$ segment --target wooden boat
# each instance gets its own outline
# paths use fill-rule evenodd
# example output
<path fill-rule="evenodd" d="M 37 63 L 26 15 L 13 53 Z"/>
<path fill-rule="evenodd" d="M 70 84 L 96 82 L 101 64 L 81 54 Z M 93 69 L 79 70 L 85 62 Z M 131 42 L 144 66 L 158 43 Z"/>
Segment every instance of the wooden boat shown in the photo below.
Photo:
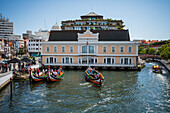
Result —
<path fill-rule="evenodd" d="M 45 81 L 47 77 L 47 73 L 40 73 L 38 77 L 37 73 L 31 72 L 31 74 L 30 78 L 33 82 L 44 81 Z"/>
<path fill-rule="evenodd" d="M 57 78 L 57 75 L 52 74 L 54 73 L 49 73 L 47 77 L 47 81 L 50 82 L 55 82 L 59 81 L 63 79 L 64 72 L 60 72 Z"/>
<path fill-rule="evenodd" d="M 92 68 L 88 68 L 85 72 L 85 77 L 86 81 L 91 82 L 97 86 L 102 86 L 102 84 L 104 81 L 104 77 L 101 73 L 96 70 L 92 71 Z"/>
<path fill-rule="evenodd" d="M 156 65 L 152 67 L 152 71 L 155 73 L 162 73 L 162 68 L 157 65 Z"/>

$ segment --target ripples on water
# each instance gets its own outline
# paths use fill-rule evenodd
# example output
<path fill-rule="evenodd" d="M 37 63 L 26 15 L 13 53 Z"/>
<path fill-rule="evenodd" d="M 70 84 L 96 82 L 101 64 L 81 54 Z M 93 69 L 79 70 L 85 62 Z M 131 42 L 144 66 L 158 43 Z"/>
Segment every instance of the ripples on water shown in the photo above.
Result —
<path fill-rule="evenodd" d="M 83 71 L 81 70 L 76 71 L 66 70 L 65 71 L 64 79 L 58 83 L 49 83 L 43 82 L 32 84 L 30 85 L 28 81 L 13 82 L 14 90 L 13 96 L 11 99 L 9 93 L 9 86 L 0 92 L 0 112 L 112 112 L 110 113 L 117 112 L 170 112 L 170 76 L 168 76 L 169 73 L 164 69 L 162 74 L 152 73 L 151 67 L 155 64 L 150 62 L 150 64 L 146 63 L 146 67 L 141 70 L 143 71 L 100 71 L 105 77 L 104 85 L 100 88 L 95 86 L 90 83 L 86 82 L 83 77 Z"/>

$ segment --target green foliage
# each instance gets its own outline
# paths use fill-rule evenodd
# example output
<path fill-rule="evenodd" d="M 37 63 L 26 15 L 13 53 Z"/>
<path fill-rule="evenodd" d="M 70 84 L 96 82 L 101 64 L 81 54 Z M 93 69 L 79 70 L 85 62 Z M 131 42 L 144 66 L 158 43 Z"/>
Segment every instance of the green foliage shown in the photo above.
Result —
<path fill-rule="evenodd" d="M 146 54 L 149 54 L 149 46 L 147 46 L 146 50 Z"/>
<path fill-rule="evenodd" d="M 144 49 L 142 49 L 139 54 L 146 54 L 146 50 Z"/>
<path fill-rule="evenodd" d="M 145 47 L 141 46 L 138 48 L 138 54 L 141 54 L 141 51 L 145 49 L 143 48 Z"/>
<path fill-rule="evenodd" d="M 148 53 L 153 55 L 154 54 L 156 53 L 156 49 L 154 48 L 150 48 L 148 52 Z"/>
<path fill-rule="evenodd" d="M 162 46 L 162 47 L 158 49 L 158 50 L 157 54 L 158 52 L 160 56 L 166 59 L 170 59 L 170 43 L 167 44 L 163 45 Z"/>

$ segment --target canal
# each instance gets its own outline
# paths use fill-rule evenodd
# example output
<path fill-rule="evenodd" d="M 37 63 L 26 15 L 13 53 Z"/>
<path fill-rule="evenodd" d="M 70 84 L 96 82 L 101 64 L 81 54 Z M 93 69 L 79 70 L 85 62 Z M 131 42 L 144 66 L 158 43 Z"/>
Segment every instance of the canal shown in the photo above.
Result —
<path fill-rule="evenodd" d="M 170 112 L 170 73 L 164 69 L 162 74 L 157 74 L 152 72 L 151 68 L 156 63 L 146 63 L 146 66 L 140 71 L 100 71 L 105 77 L 105 81 L 103 87 L 99 88 L 92 85 L 84 80 L 83 74 L 84 74 L 83 70 L 72 71 L 70 70 L 65 70 L 64 79 L 58 83 L 49 83 L 43 82 L 39 83 L 31 84 L 27 81 L 17 81 L 13 82 L 13 95 L 14 96 L 10 97 L 10 90 L 9 85 L 3 89 L 0 93 L 0 112 L 50 112 L 48 113 L 55 112 L 108 112 L 113 113 L 122 112 L 126 113 L 143 112 L 162 112 L 166 113 Z"/>

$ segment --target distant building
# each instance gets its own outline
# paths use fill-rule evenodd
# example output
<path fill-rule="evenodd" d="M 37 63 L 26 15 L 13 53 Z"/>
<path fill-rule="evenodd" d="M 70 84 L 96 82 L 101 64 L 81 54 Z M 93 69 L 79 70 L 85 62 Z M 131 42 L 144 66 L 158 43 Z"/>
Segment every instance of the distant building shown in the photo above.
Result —
<path fill-rule="evenodd" d="M 12 36 L 13 34 L 14 36 L 14 27 L 13 22 L 9 22 L 9 19 L 2 16 L 2 14 L 0 14 L 0 36 L 1 40 L 2 38 L 6 39 Z"/>
<path fill-rule="evenodd" d="M 90 12 L 89 14 L 81 16 L 81 19 L 75 20 L 70 20 L 62 21 L 62 27 L 61 25 L 62 30 L 86 30 L 90 29 L 95 30 L 113 30 L 124 29 L 122 28 L 126 25 L 123 25 L 123 21 L 121 20 L 104 19 L 103 20 L 103 16 L 101 15 L 95 14 L 94 12 Z"/>
<path fill-rule="evenodd" d="M 42 37 L 42 40 L 48 41 L 49 37 L 49 31 L 47 30 L 43 30 L 41 29 L 37 32 L 33 32 L 35 33 L 35 37 Z"/>
<path fill-rule="evenodd" d="M 34 37 L 35 35 L 32 34 L 32 31 L 27 30 L 26 33 L 21 34 L 23 35 L 24 43 L 24 47 L 27 48 L 28 42 L 29 39 Z"/>
<path fill-rule="evenodd" d="M 57 30 L 55 31 L 62 30 L 61 28 L 57 23 L 56 21 L 56 24 L 52 26 L 52 29 L 50 29 L 54 31 Z"/>
<path fill-rule="evenodd" d="M 41 48 L 41 42 L 45 40 L 41 37 L 34 37 L 29 39 L 28 40 L 28 44 L 27 49 L 30 56 L 37 56 L 35 57 L 41 56 L 41 50 L 42 46 Z"/>

